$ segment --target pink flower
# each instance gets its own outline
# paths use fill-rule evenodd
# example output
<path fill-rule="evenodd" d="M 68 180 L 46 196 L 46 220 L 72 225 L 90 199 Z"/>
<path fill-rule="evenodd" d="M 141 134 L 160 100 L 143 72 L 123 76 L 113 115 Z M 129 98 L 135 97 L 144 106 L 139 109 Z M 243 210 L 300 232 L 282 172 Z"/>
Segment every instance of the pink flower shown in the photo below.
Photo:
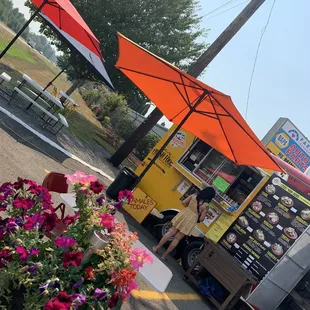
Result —
<path fill-rule="evenodd" d="M 105 214 L 100 214 L 100 217 L 102 226 L 108 230 L 108 232 L 112 232 L 115 226 L 114 217 L 111 215 L 107 213 L 103 213 Z"/>
<path fill-rule="evenodd" d="M 138 289 L 138 285 L 136 281 L 134 280 L 132 280 L 126 288 L 125 286 L 122 290 L 122 300 L 125 301 L 129 299 L 130 295 L 133 290 L 137 290 Z"/>
<path fill-rule="evenodd" d="M 35 202 L 35 201 L 29 198 L 16 198 L 15 200 L 14 198 L 13 205 L 14 207 L 20 209 L 28 210 L 32 208 L 34 206 Z"/>
<path fill-rule="evenodd" d="M 83 172 L 81 171 L 77 171 L 72 175 L 65 175 L 68 184 L 72 184 L 79 183 L 85 185 L 90 183 L 93 182 L 97 181 L 97 177 L 93 175 L 87 175 Z"/>
<path fill-rule="evenodd" d="M 54 242 L 54 243 L 57 247 L 61 247 L 62 248 L 67 249 L 77 244 L 76 240 L 72 238 L 68 237 L 61 237 L 57 238 Z"/>
<path fill-rule="evenodd" d="M 24 261 L 25 261 L 30 257 L 35 255 L 39 255 L 40 254 L 39 250 L 38 250 L 34 248 L 31 249 L 29 253 L 26 248 L 22 246 L 17 246 L 16 248 L 16 252 L 20 255 L 20 259 Z"/>
<path fill-rule="evenodd" d="M 145 263 L 149 263 L 151 264 L 153 263 L 153 259 L 151 255 L 147 253 L 147 251 L 146 250 L 138 249 L 134 249 L 131 254 L 130 258 L 130 262 L 133 269 L 138 271 Z"/>
<path fill-rule="evenodd" d="M 118 200 L 126 200 L 129 204 L 131 201 L 134 197 L 131 191 L 129 190 L 122 190 L 124 191 L 120 191 L 118 196 Z"/>

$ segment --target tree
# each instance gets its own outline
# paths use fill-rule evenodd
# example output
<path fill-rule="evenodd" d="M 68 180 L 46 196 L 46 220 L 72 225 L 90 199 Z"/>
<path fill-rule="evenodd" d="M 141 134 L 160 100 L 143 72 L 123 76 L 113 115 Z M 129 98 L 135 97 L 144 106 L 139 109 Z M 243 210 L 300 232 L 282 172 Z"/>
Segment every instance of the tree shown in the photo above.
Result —
<path fill-rule="evenodd" d="M 130 106 L 135 102 L 135 110 L 145 104 L 147 99 L 135 86 L 114 67 L 117 58 L 118 50 L 116 31 L 120 32 L 139 44 L 174 64 L 184 69 L 196 59 L 205 48 L 206 44 L 196 41 L 200 36 L 207 34 L 205 30 L 199 28 L 201 19 L 197 16 L 198 0 L 113 0 L 72 0 L 73 4 L 100 41 L 101 47 L 107 70 L 117 91 L 125 96 Z M 61 60 L 61 66 L 65 66 L 69 62 L 74 64 L 75 71 L 67 72 L 73 80 L 77 78 L 96 79 L 94 75 L 90 73 L 84 61 L 69 50 L 67 45 L 61 42 L 56 34 L 50 28 L 43 24 L 41 31 L 50 38 L 64 54 Z"/>

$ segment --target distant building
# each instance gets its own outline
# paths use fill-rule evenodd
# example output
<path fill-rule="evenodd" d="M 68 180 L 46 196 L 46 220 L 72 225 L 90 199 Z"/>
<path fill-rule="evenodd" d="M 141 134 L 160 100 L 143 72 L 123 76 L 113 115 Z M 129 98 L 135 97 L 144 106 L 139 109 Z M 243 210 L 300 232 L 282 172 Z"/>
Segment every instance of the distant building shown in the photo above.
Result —
<path fill-rule="evenodd" d="M 294 167 L 305 173 L 310 166 L 310 142 L 308 138 L 287 118 L 280 118 L 264 137 L 262 141 L 269 151 Z"/>
<path fill-rule="evenodd" d="M 133 123 L 137 128 L 146 118 L 146 117 L 138 113 L 133 110 L 129 109 L 129 117 L 131 117 L 133 121 Z M 168 130 L 169 129 L 160 124 L 156 124 L 153 128 L 151 132 L 159 137 L 163 137 L 164 135 Z"/>

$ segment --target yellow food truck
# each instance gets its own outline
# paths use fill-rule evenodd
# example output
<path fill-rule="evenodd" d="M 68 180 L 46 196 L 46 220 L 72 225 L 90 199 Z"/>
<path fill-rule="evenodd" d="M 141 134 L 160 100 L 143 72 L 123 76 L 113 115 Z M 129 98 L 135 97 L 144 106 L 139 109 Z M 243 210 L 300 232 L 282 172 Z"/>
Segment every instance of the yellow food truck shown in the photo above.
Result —
<path fill-rule="evenodd" d="M 197 225 L 192 235 L 183 239 L 172 254 L 177 259 L 181 258 L 183 267 L 186 271 L 201 252 L 204 244 L 204 236 L 225 247 L 229 252 L 231 247 L 228 238 L 233 238 L 239 235 L 241 239 L 249 237 L 248 243 L 253 245 L 249 240 L 259 234 L 267 235 L 269 240 L 278 238 L 275 244 L 279 249 L 279 241 L 284 242 L 281 237 L 283 226 L 270 224 L 270 217 L 275 216 L 280 218 L 284 225 L 295 226 L 302 232 L 308 224 L 303 219 L 304 213 L 309 211 L 310 202 L 307 198 L 310 192 L 310 178 L 275 156 L 274 160 L 288 173 L 281 173 L 249 166 L 239 166 L 204 142 L 184 130 L 180 130 L 174 137 L 151 168 L 145 175 L 135 188 L 133 201 L 129 205 L 123 206 L 125 210 L 155 235 L 158 240 L 171 228 L 171 220 L 179 211 L 183 209 L 182 200 L 206 186 L 213 186 L 216 190 L 216 195 L 211 204 L 204 221 Z M 174 129 L 173 126 L 153 149 L 136 170 L 135 174 L 139 176 L 165 142 Z M 266 254 L 271 255 L 273 245 L 264 240 L 266 244 Z M 276 190 L 282 194 L 278 197 L 269 191 L 275 187 L 280 188 Z M 243 221 L 251 221 L 251 226 L 255 228 L 247 227 L 247 231 L 243 229 L 244 225 Z M 296 200 L 295 205 L 288 209 L 287 200 Z M 264 206 L 265 210 L 258 210 L 255 206 Z M 291 218 L 293 223 L 286 223 L 286 218 Z M 274 259 L 273 265 L 278 262 L 278 258 Z M 273 231 L 280 235 L 276 237 Z M 228 233 L 232 228 L 234 232 Z"/>
<path fill-rule="evenodd" d="M 207 185 L 211 185 L 216 189 L 217 194 L 211 205 L 208 213 L 203 223 L 199 224 L 193 235 L 183 240 L 173 254 L 177 259 L 182 258 L 183 267 L 187 269 L 201 251 L 204 234 L 216 243 L 246 206 L 251 199 L 267 181 L 272 172 L 253 167 L 237 165 L 204 142 L 184 130 L 180 130 L 175 136 L 155 163 L 135 189 L 134 201 L 125 208 L 137 221 L 147 226 L 159 239 L 167 232 L 171 225 L 169 221 L 183 208 L 182 200 Z M 136 174 L 139 175 L 161 147 L 175 127 L 173 126 L 155 147 L 136 170 Z"/>

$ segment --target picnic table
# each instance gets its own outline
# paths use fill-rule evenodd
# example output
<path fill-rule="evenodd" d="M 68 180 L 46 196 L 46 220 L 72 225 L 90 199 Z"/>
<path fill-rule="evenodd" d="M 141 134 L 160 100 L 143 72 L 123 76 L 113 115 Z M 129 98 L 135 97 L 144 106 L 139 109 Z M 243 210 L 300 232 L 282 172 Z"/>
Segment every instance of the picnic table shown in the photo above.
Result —
<path fill-rule="evenodd" d="M 53 104 L 52 105 L 51 109 L 55 110 L 55 107 L 57 107 L 63 110 L 64 108 L 61 102 L 46 90 L 45 90 L 33 80 L 28 76 L 25 73 L 23 76 L 23 80 L 21 84 L 19 86 L 20 90 L 23 86 L 28 86 L 37 93 L 38 96 L 43 96 L 49 101 Z M 26 109 L 28 110 L 33 104 L 34 103 L 30 103 Z"/>
<path fill-rule="evenodd" d="M 55 128 L 52 132 L 56 135 L 65 125 L 68 129 L 69 125 L 65 117 L 61 114 L 55 115 L 59 110 L 59 109 L 64 110 L 64 107 L 60 101 L 45 89 L 38 84 L 27 75 L 23 74 L 22 78 L 22 82 L 17 82 L 19 83 L 18 87 L 15 87 L 8 104 L 10 104 L 14 96 L 14 95 L 18 94 L 28 101 L 29 103 L 25 110 L 29 110 L 33 106 L 42 112 L 41 118 L 45 123 L 42 128 L 48 128 L 48 126 Z M 37 102 L 38 99 L 45 104 L 47 108 L 43 106 Z M 56 124 L 60 124 L 57 130 Z M 33 95 L 36 96 L 34 100 L 32 97 Z M 52 120 L 54 122 L 52 125 Z"/>
<path fill-rule="evenodd" d="M 65 98 L 64 104 L 65 102 L 66 104 L 66 105 L 70 103 L 74 106 L 75 106 L 75 107 L 79 105 L 73 100 L 75 99 L 73 99 L 63 91 L 61 89 L 60 93 L 61 97 Z"/>

